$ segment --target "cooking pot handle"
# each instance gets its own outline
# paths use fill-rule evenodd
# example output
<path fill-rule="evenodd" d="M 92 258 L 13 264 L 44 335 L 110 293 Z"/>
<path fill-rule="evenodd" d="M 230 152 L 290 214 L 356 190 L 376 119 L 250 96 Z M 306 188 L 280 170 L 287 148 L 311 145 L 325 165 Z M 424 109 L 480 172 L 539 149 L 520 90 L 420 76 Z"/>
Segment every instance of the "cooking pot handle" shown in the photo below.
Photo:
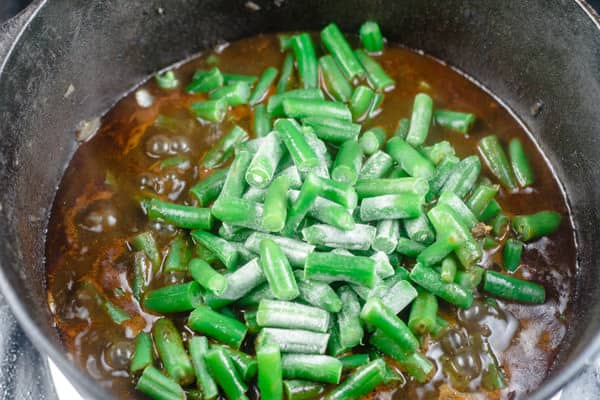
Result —
<path fill-rule="evenodd" d="M 35 0 L 18 14 L 0 25 L 0 70 L 3 65 L 6 58 L 11 49 L 14 42 L 22 30 L 37 11 L 47 0 Z"/>

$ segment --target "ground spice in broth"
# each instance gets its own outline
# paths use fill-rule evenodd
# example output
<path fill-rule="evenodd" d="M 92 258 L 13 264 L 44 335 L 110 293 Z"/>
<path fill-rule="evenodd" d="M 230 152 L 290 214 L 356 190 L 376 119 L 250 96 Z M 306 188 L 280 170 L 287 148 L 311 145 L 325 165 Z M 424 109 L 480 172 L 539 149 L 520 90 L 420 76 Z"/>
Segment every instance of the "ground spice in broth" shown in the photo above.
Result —
<path fill-rule="evenodd" d="M 144 311 L 132 296 L 129 280 L 134 257 L 127 241 L 149 228 L 155 232 L 159 249 L 164 249 L 177 231 L 166 224 L 148 221 L 138 203 L 145 193 L 157 193 L 172 201 L 194 203 L 187 190 L 209 172 L 199 167 L 198 160 L 220 136 L 236 124 L 252 133 L 251 109 L 246 106 L 236 107 L 223 124 L 200 124 L 186 108 L 193 101 L 205 99 L 205 95 L 187 95 L 183 89 L 196 69 L 209 69 L 214 56 L 221 71 L 258 75 L 269 66 L 280 66 L 284 58 L 276 35 L 260 35 L 223 46 L 218 52 L 208 52 L 176 69 L 176 75 L 181 84 L 173 90 L 161 90 L 153 79 L 142 86 L 155 99 L 149 108 L 140 108 L 133 93 L 123 98 L 103 119 L 99 132 L 77 150 L 64 176 L 53 207 L 47 240 L 48 300 L 67 351 L 80 366 L 121 398 L 145 398 L 134 390 L 128 367 L 134 339 L 140 330 L 149 331 L 159 316 Z M 506 144 L 513 137 L 521 138 L 536 174 L 536 183 L 532 188 L 511 193 L 501 189 L 497 198 L 507 215 L 524 214 L 548 209 L 560 212 L 564 219 L 558 232 L 525 245 L 519 276 L 543 283 L 548 298 L 543 305 L 522 305 L 498 300 L 494 303 L 479 296 L 470 309 L 459 311 L 440 302 L 440 312 L 453 326 L 439 340 L 425 339 L 426 356 L 435 362 L 436 372 L 427 384 L 419 384 L 410 379 L 381 386 L 369 398 L 463 399 L 479 393 L 492 399 L 521 395 L 537 387 L 545 377 L 565 333 L 575 270 L 575 242 L 564 195 L 546 160 L 518 122 L 495 99 L 464 76 L 430 57 L 392 44 L 377 59 L 396 82 L 396 89 L 386 94 L 381 114 L 363 123 L 364 127 L 381 126 L 391 135 L 401 117 L 410 117 L 414 95 L 426 91 L 434 100 L 434 106 L 474 113 L 478 118 L 468 137 L 433 125 L 427 141 L 449 140 L 460 158 L 477 153 L 476 144 L 481 137 L 494 133 Z M 481 391 L 481 354 L 490 343 L 507 377 L 508 388 L 493 392 Z M 121 326 L 115 324 L 80 284 L 84 278 L 133 317 Z M 487 250 L 482 262 L 485 268 L 500 270 L 502 254 L 499 246 Z M 174 274 L 153 280 L 150 288 L 158 288 L 169 282 L 183 282 L 185 276 Z M 187 160 L 174 167 L 161 166 L 161 160 L 179 155 Z M 187 339 L 193 332 L 184 326 L 187 314 L 173 318 Z M 161 124 L 154 122 L 159 115 L 170 117 Z M 485 165 L 481 174 L 492 177 Z"/>

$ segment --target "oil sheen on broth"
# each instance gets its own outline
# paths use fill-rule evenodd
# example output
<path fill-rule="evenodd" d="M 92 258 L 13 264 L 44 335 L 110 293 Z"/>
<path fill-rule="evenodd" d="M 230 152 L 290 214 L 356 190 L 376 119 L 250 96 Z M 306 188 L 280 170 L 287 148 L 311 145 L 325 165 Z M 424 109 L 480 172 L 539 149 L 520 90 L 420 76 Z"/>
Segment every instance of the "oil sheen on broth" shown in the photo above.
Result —
<path fill-rule="evenodd" d="M 149 330 L 158 316 L 144 312 L 131 295 L 128 279 L 133 261 L 127 240 L 142 231 L 152 228 L 162 249 L 176 233 L 173 227 L 147 220 L 137 201 L 146 193 L 164 194 L 172 201 L 194 203 L 187 190 L 208 172 L 199 168 L 198 160 L 218 137 L 236 123 L 251 133 L 251 111 L 246 106 L 237 107 L 223 125 L 201 124 L 185 109 L 190 102 L 204 97 L 185 93 L 181 86 L 171 91 L 161 90 L 152 80 L 143 86 L 154 98 L 153 106 L 141 109 L 132 93 L 124 98 L 104 117 L 101 129 L 92 139 L 80 146 L 66 171 L 54 204 L 47 240 L 48 300 L 56 320 L 56 325 L 72 358 L 100 382 L 123 398 L 143 398 L 135 392 L 128 371 L 128 360 L 133 348 L 133 339 L 140 330 Z M 476 142 L 485 135 L 495 133 L 505 142 L 516 136 L 523 142 L 536 174 L 536 182 L 533 188 L 510 194 L 502 190 L 497 197 L 506 213 L 523 214 L 545 209 L 558 211 L 564 216 L 561 228 L 549 238 L 543 238 L 526 245 L 519 275 L 545 284 L 548 300 L 542 305 L 521 305 L 498 301 L 495 307 L 479 297 L 470 309 L 458 312 L 440 302 L 441 313 L 454 325 L 439 341 L 426 341 L 426 355 L 434 361 L 437 368 L 433 379 L 425 385 L 410 381 L 402 385 L 392 384 L 371 395 L 376 398 L 464 398 L 448 386 L 471 394 L 482 393 L 491 398 L 510 398 L 533 389 L 544 379 L 562 340 L 569 317 L 569 305 L 575 268 L 575 244 L 562 191 L 545 160 L 519 123 L 488 94 L 456 72 L 432 58 L 393 45 L 387 47 L 379 61 L 396 82 L 396 89 L 386 94 L 381 114 L 365 123 L 364 127 L 381 126 L 389 133 L 393 132 L 400 118 L 410 116 L 414 96 L 419 92 L 431 94 L 437 107 L 474 113 L 478 120 L 469 137 L 432 126 L 428 141 L 450 140 L 460 157 L 477 153 Z M 187 83 L 195 70 L 211 68 L 208 57 L 217 54 L 221 71 L 259 75 L 267 66 L 280 66 L 283 60 L 276 35 L 261 35 L 231 43 L 217 53 L 209 52 L 175 70 L 180 82 Z M 508 387 L 501 391 L 481 392 L 482 363 L 479 356 L 487 344 L 492 347 L 507 375 Z M 113 323 L 78 283 L 86 277 L 134 318 L 121 327 Z M 502 257 L 497 247 L 486 251 L 483 264 L 486 268 L 497 269 Z M 160 168 L 160 160 L 175 155 L 184 156 L 188 161 L 174 168 Z M 152 287 L 160 287 L 169 282 L 183 282 L 183 276 L 173 275 L 152 282 Z M 174 318 L 185 336 L 192 333 L 184 324 L 185 318 Z M 160 115 L 171 117 L 169 124 L 158 126 L 154 121 Z M 482 175 L 489 175 L 489 170 L 483 166 Z"/>

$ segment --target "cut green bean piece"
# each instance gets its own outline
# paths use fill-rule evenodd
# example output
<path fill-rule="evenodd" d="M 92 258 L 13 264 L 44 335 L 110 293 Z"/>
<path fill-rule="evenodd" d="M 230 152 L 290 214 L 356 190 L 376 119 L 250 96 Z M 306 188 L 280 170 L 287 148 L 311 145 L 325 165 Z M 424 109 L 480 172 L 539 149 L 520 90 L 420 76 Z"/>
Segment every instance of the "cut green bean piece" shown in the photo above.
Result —
<path fill-rule="evenodd" d="M 310 400 L 316 398 L 322 394 L 324 390 L 323 384 L 309 381 L 301 380 L 284 380 L 283 384 L 284 388 L 285 396 L 287 400 Z"/>
<path fill-rule="evenodd" d="M 441 267 L 440 275 L 441 279 L 444 283 L 451 283 L 455 281 L 456 273 L 457 273 L 458 265 L 455 259 L 451 256 L 447 256 L 442 260 Z"/>
<path fill-rule="evenodd" d="M 381 297 L 381 301 L 396 315 L 406 308 L 417 296 L 417 290 L 406 280 L 400 280 L 394 283 L 390 287 L 387 279 L 385 283 L 389 288 Z M 408 276 L 402 278 L 408 280 Z"/>
<path fill-rule="evenodd" d="M 398 220 L 392 220 L 382 220 L 378 222 L 376 234 L 372 246 L 373 249 L 377 251 L 381 251 L 387 254 L 390 254 L 394 252 L 398 244 L 400 228 L 400 224 Z"/>
<path fill-rule="evenodd" d="M 319 138 L 330 143 L 342 143 L 349 140 L 355 140 L 358 136 L 360 132 L 361 126 L 357 124 L 342 119 L 327 117 L 308 117 L 302 119 L 303 125 L 312 127 Z"/>
<path fill-rule="evenodd" d="M 492 199 L 489 203 L 488 205 L 481 215 L 480 220 L 486 222 L 495 217 L 502 212 L 502 209 L 499 203 L 494 199 Z"/>
<path fill-rule="evenodd" d="M 337 384 L 340 380 L 343 366 L 340 360 L 333 357 L 325 355 L 303 354 L 282 354 L 281 360 L 283 375 L 284 379 L 306 379 L 312 381 Z"/>
<path fill-rule="evenodd" d="M 438 303 L 436 297 L 432 294 L 422 289 L 412 304 L 408 324 L 409 327 L 412 332 L 417 335 L 423 335 L 431 332 L 435 326 L 438 307 Z"/>
<path fill-rule="evenodd" d="M 327 345 L 327 354 L 332 356 L 337 357 L 344 353 L 348 351 L 349 349 L 343 346 L 340 342 L 339 332 L 336 315 L 332 315 L 330 329 L 329 327 L 330 338 Z"/>
<path fill-rule="evenodd" d="M 162 74 L 155 74 L 155 80 L 157 84 L 161 89 L 165 89 L 169 90 L 177 87 L 179 83 L 173 71 L 168 71 Z"/>
<path fill-rule="evenodd" d="M 371 155 L 365 162 L 362 167 L 359 174 L 359 180 L 366 180 L 382 178 L 392 169 L 393 161 L 391 157 L 386 153 L 380 150 Z"/>
<path fill-rule="evenodd" d="M 387 135 L 384 129 L 380 127 L 374 127 L 364 132 L 359 139 L 359 143 L 362 149 L 365 154 L 370 155 L 374 153 L 379 150 L 385 142 Z"/>
<path fill-rule="evenodd" d="M 435 265 L 441 262 L 452 252 L 458 248 L 462 243 L 461 239 L 451 237 L 438 240 L 423 250 L 417 257 L 417 262 L 427 267 Z"/>
<path fill-rule="evenodd" d="M 430 225 L 426 215 L 422 213 L 415 218 L 404 219 L 403 222 L 404 229 L 409 238 L 410 239 L 423 244 L 428 245 L 432 243 L 435 239 L 435 234 Z"/>
<path fill-rule="evenodd" d="M 144 293 L 148 287 L 152 280 L 156 269 L 143 251 L 137 251 L 134 255 L 134 267 L 133 278 L 131 284 L 132 293 L 135 299 L 140 303 L 141 303 Z"/>
<path fill-rule="evenodd" d="M 213 221 L 210 209 L 206 208 L 201 208 L 160 201 L 160 200 L 153 198 L 144 202 L 144 207 L 150 220 L 161 220 L 180 228 L 189 229 L 199 229 L 208 230 L 212 229 Z"/>
<path fill-rule="evenodd" d="M 354 53 L 366 71 L 369 83 L 376 91 L 389 91 L 395 86 L 395 82 L 385 71 L 380 64 L 362 50 L 357 48 Z"/>
<path fill-rule="evenodd" d="M 272 291 L 276 298 L 283 300 L 291 300 L 295 298 L 300 294 L 291 267 L 287 258 L 279 246 L 272 239 L 263 239 L 260 244 L 260 263 L 267 280 Z"/>
<path fill-rule="evenodd" d="M 404 237 L 399 237 L 396 249 L 396 252 L 409 257 L 416 258 L 420 253 L 426 249 L 425 245 L 422 244 Z"/>
<path fill-rule="evenodd" d="M 359 180 L 355 185 L 355 189 L 358 197 L 362 199 L 372 197 L 395 194 L 413 194 L 423 198 L 428 191 L 429 187 L 425 179 L 419 178 L 406 177 L 404 178 L 386 178 Z"/>
<path fill-rule="evenodd" d="M 136 236 L 131 240 L 132 244 L 135 249 L 142 252 L 151 262 L 153 266 L 153 270 L 158 268 L 160 265 L 162 260 L 162 256 L 159 252 L 154 237 L 151 232 L 145 232 Z"/>
<path fill-rule="evenodd" d="M 436 339 L 440 337 L 440 335 L 444 332 L 450 327 L 450 323 L 438 315 L 436 318 L 436 323 L 431 332 L 432 337 Z"/>
<path fill-rule="evenodd" d="M 205 360 L 213 377 L 219 386 L 220 386 L 228 400 L 247 400 L 248 398 L 245 393 L 248 390 L 238 373 L 233 362 L 221 347 L 215 347 L 207 352 L 205 356 Z"/>
<path fill-rule="evenodd" d="M 349 109 L 344 103 L 315 99 L 287 98 L 283 100 L 283 106 L 284 112 L 287 117 L 298 119 L 312 117 L 331 118 L 335 118 L 348 121 L 352 121 L 352 115 Z"/>
<path fill-rule="evenodd" d="M 409 131 L 405 139 L 407 143 L 415 147 L 423 144 L 427 138 L 431 124 L 433 109 L 433 101 L 431 97 L 424 93 L 420 93 L 415 96 L 411 118 Z"/>
<path fill-rule="evenodd" d="M 192 383 L 195 377 L 193 367 L 190 359 L 185 349 L 180 335 L 174 324 L 169 319 L 163 318 L 155 322 L 152 331 L 153 338 L 160 358 L 164 366 L 170 377 L 178 383 L 184 385 Z"/>
<path fill-rule="evenodd" d="M 273 328 L 263 328 L 257 338 L 257 346 L 270 341 L 278 344 L 283 354 L 284 353 L 319 354 L 324 354 L 327 348 L 327 344 L 330 336 L 329 333 L 321 333 L 302 330 L 297 330 Z"/>
<path fill-rule="evenodd" d="M 339 28 L 335 23 L 331 23 L 324 28 L 321 32 L 321 39 L 326 48 L 333 56 L 341 68 L 347 78 L 351 80 L 357 77 L 363 77 L 366 72 L 361 63 L 352 50 Z"/>
<path fill-rule="evenodd" d="M 378 385 L 383 383 L 386 372 L 386 363 L 381 359 L 377 359 L 358 369 L 324 398 L 327 400 L 349 400 L 359 398 L 369 393 Z"/>
<path fill-rule="evenodd" d="M 156 400 L 186 400 L 186 393 L 174 380 L 169 378 L 164 375 L 156 368 L 152 366 L 148 366 L 142 374 L 135 387 L 135 389 L 143 393 Z"/>
<path fill-rule="evenodd" d="M 202 304 L 202 296 L 201 289 L 197 282 L 187 282 L 189 283 L 165 286 L 159 289 L 152 290 L 145 295 L 143 302 L 144 309 L 158 313 L 172 313 L 188 311 L 192 310 L 200 304 Z"/>
<path fill-rule="evenodd" d="M 509 271 L 514 272 L 520 265 L 524 242 L 511 238 L 506 241 L 503 252 L 503 259 L 505 268 Z"/>
<path fill-rule="evenodd" d="M 260 327 L 257 322 L 256 319 L 257 310 L 244 310 L 243 313 L 243 317 L 244 321 L 249 333 L 254 335 L 259 333 L 261 328 Z"/>
<path fill-rule="evenodd" d="M 188 342 L 189 351 L 196 378 L 196 384 L 198 389 L 202 391 L 202 398 L 209 400 L 215 399 L 218 395 L 218 388 L 207 367 L 204 357 L 208 351 L 208 341 L 206 337 L 193 336 Z"/>
<path fill-rule="evenodd" d="M 461 223 L 470 229 L 474 227 L 478 222 L 478 220 L 469 207 L 456 195 L 452 192 L 443 192 L 438 199 L 438 205 L 445 205 L 449 206 L 459 219 Z"/>
<path fill-rule="evenodd" d="M 501 213 L 492 218 L 490 222 L 489 222 L 492 227 L 492 231 L 495 237 L 500 237 L 505 234 L 508 227 L 510 223 L 509 217 L 506 215 Z"/>
<path fill-rule="evenodd" d="M 465 271 L 461 270 L 457 270 L 455 276 L 454 282 L 469 291 L 472 291 L 479 286 L 483 278 L 484 269 L 480 267 L 476 266 L 472 266 L 469 270 Z"/>
<path fill-rule="evenodd" d="M 227 101 L 224 99 L 217 99 L 215 100 L 209 100 L 194 102 L 190 104 L 190 108 L 194 115 L 198 118 L 209 121 L 218 123 L 222 122 L 225 117 L 227 111 L 228 105 Z"/>
<path fill-rule="evenodd" d="M 302 329 L 326 333 L 329 325 L 329 313 L 319 308 L 304 305 L 285 301 L 273 300 L 264 299 L 260 302 L 257 315 L 257 322 L 260 326 L 290 329 Z"/>
<path fill-rule="evenodd" d="M 329 170 L 332 165 L 332 159 L 327 147 L 323 140 L 320 139 L 316 134 L 314 129 L 309 126 L 302 126 L 302 130 L 305 138 L 310 147 L 313 149 L 319 161 L 318 166 L 312 168 L 307 171 L 302 171 L 302 178 L 306 178 L 311 173 L 317 176 L 329 179 L 330 177 Z"/>
<path fill-rule="evenodd" d="M 519 185 L 523 187 L 531 186 L 535 180 L 534 172 L 521 141 L 517 138 L 513 138 L 510 142 L 508 147 L 510 160 L 513 172 Z"/>
<path fill-rule="evenodd" d="M 324 55 L 319 60 L 319 65 L 326 90 L 336 101 L 346 102 L 352 97 L 352 87 L 349 82 L 348 82 L 339 68 L 336 62 L 331 55 Z"/>
<path fill-rule="evenodd" d="M 288 53 L 285 58 L 281 68 L 281 72 L 280 77 L 276 85 L 276 92 L 277 94 L 286 92 L 294 70 L 294 56 L 290 53 Z"/>
<path fill-rule="evenodd" d="M 288 217 L 282 235 L 289 236 L 295 235 L 298 228 L 306 216 L 313 206 L 316 199 L 321 189 L 317 178 L 314 174 L 310 173 L 303 183 L 297 198 L 291 205 L 288 213 Z"/>
<path fill-rule="evenodd" d="M 258 373 L 258 377 L 257 382 L 261 398 L 267 400 L 282 400 L 283 396 L 283 382 L 282 357 L 279 346 L 274 343 L 265 343 L 257 349 Z"/>
<path fill-rule="evenodd" d="M 365 49 L 370 52 L 377 53 L 383 51 L 384 42 L 383 37 L 381 31 L 377 22 L 371 21 L 365 21 L 361 26 L 359 32 L 360 39 Z"/>
<path fill-rule="evenodd" d="M 276 68 L 272 67 L 268 67 L 262 74 L 259 78 L 254 88 L 250 94 L 248 99 L 248 103 L 252 106 L 257 104 L 263 101 L 267 95 L 271 86 L 274 82 L 277 76 L 278 72 Z"/>
<path fill-rule="evenodd" d="M 292 265 L 298 267 L 303 267 L 307 256 L 314 250 L 315 246 L 295 239 L 272 235 L 263 233 L 256 232 L 249 236 L 245 243 L 245 247 L 258 254 L 260 251 L 260 243 L 265 239 L 269 239 L 275 242 L 281 249 Z"/>
<path fill-rule="evenodd" d="M 218 200 L 213 206 L 211 210 L 213 216 L 223 222 L 235 226 L 249 228 L 249 229 L 262 231 L 262 221 L 264 210 L 263 204 L 238 198 L 225 197 Z"/>
<path fill-rule="evenodd" d="M 227 287 L 227 279 L 222 275 L 216 271 L 207 263 L 199 258 L 195 258 L 190 261 L 189 268 L 190 273 L 194 280 L 202 286 L 218 296 L 223 294 Z"/>
<path fill-rule="evenodd" d="M 498 193 L 499 187 L 498 185 L 489 185 L 481 184 L 477 186 L 467 201 L 466 200 L 466 205 L 471 209 L 475 216 L 480 217 L 490 202 L 496 195 Z"/>
<path fill-rule="evenodd" d="M 271 130 L 271 117 L 267 111 L 267 107 L 263 104 L 259 104 L 254 108 L 253 119 L 253 123 L 254 133 L 256 136 L 258 138 L 267 136 Z"/>
<path fill-rule="evenodd" d="M 389 219 L 417 218 L 422 212 L 423 199 L 417 195 L 409 193 L 403 193 L 401 194 L 393 194 L 367 198 L 363 199 L 360 208 L 360 219 L 365 222 Z"/>
<path fill-rule="evenodd" d="M 522 280 L 493 271 L 487 270 L 484 277 L 483 289 L 487 292 L 495 296 L 505 299 L 523 303 L 542 304 L 545 300 L 545 291 L 544 287 L 535 283 Z"/>
<path fill-rule="evenodd" d="M 453 146 L 449 142 L 444 140 L 445 141 L 440 141 L 430 146 L 423 146 L 419 148 L 420 152 L 425 155 L 428 159 L 436 165 L 440 164 L 445 158 L 455 156 L 455 150 Z"/>
<path fill-rule="evenodd" d="M 354 209 L 358 203 L 358 197 L 354 188 L 348 184 L 334 181 L 330 179 L 320 177 L 316 177 L 316 181 L 319 185 L 320 191 L 319 195 L 325 198 L 335 202 L 349 209 Z"/>
<path fill-rule="evenodd" d="M 369 115 L 367 115 L 375 98 L 375 94 L 372 89 L 366 86 L 360 85 L 355 88 L 349 103 L 349 107 L 355 121 L 361 121 Z"/>
<path fill-rule="evenodd" d="M 305 279 L 303 271 L 298 270 L 294 272 L 300 293 L 299 300 L 332 313 L 336 313 L 339 312 L 342 306 L 342 301 L 332 288 L 326 283 Z"/>
<path fill-rule="evenodd" d="M 244 129 L 236 125 L 225 135 L 219 139 L 203 157 L 201 163 L 203 167 L 210 169 L 217 167 L 228 161 L 231 155 L 233 154 L 235 146 L 248 139 L 248 134 Z"/>
<path fill-rule="evenodd" d="M 154 353 L 152 339 L 149 333 L 141 331 L 136 337 L 134 344 L 134 351 L 131 359 L 129 371 L 133 374 L 137 374 L 144 370 L 147 367 L 153 364 L 154 360 Z"/>
<path fill-rule="evenodd" d="M 227 84 L 210 92 L 209 97 L 210 100 L 215 100 L 224 99 L 228 105 L 233 106 L 247 104 L 250 94 L 250 87 L 248 83 L 244 82 L 234 82 L 236 83 Z"/>
<path fill-rule="evenodd" d="M 387 152 L 410 176 L 428 179 L 434 175 L 435 168 L 432 162 L 422 155 L 414 148 L 404 140 L 397 136 L 395 136 L 388 141 L 386 148 Z"/>
<path fill-rule="evenodd" d="M 266 188 L 272 180 L 278 165 L 283 155 L 284 149 L 279 136 L 277 132 L 273 131 L 263 138 L 260 146 L 254 155 L 246 171 L 245 176 L 246 182 L 251 186 L 259 188 Z"/>
<path fill-rule="evenodd" d="M 298 89 L 287 91 L 283 93 L 279 93 L 270 97 L 267 104 L 267 109 L 268 113 L 274 117 L 281 117 L 285 116 L 283 105 L 283 100 L 292 98 L 303 99 L 324 100 L 324 96 L 320 89 L 316 88 L 309 89 Z"/>
<path fill-rule="evenodd" d="M 190 189 L 190 193 L 195 196 L 199 203 L 199 205 L 205 207 L 218 197 L 224 184 L 229 168 L 217 170 L 203 179 Z"/>
<path fill-rule="evenodd" d="M 518 215 L 512 218 L 512 227 L 516 232 L 519 238 L 524 241 L 530 241 L 545 236 L 549 235 L 556 231 L 560 225 L 561 221 L 561 216 L 559 213 L 551 211 L 542 211 L 534 214 L 524 215 Z"/>
<path fill-rule="evenodd" d="M 249 87 L 253 85 L 258 79 L 258 77 L 253 75 L 249 75 L 233 73 L 223 73 L 224 84 L 228 85 L 238 83 L 246 83 Z"/>
<path fill-rule="evenodd" d="M 309 216 L 319 221 L 343 230 L 350 230 L 354 229 L 355 225 L 354 219 L 348 210 L 342 206 L 334 202 L 321 197 L 317 197 L 309 210 L 308 215 Z M 289 190 L 288 195 L 289 198 L 292 203 L 296 201 L 299 195 L 298 191 Z"/>
<path fill-rule="evenodd" d="M 261 300 L 266 299 L 276 299 L 272 292 L 267 282 L 257 287 L 237 301 L 236 304 L 243 307 L 257 307 Z"/>
<path fill-rule="evenodd" d="M 295 165 L 293 164 L 283 169 L 276 174 L 275 178 L 282 176 L 288 177 L 290 189 L 299 189 L 302 185 L 302 179 L 300 173 Z"/>
<path fill-rule="evenodd" d="M 209 307 L 205 305 L 200 305 L 191 313 L 188 319 L 188 326 L 193 330 L 211 337 L 234 348 L 239 348 L 247 333 L 247 329 L 245 325 L 236 319 L 220 314 L 214 311 Z"/>
<path fill-rule="evenodd" d="M 351 288 L 343 284 L 337 291 L 338 295 L 342 302 L 342 307 L 340 311 L 337 315 L 337 321 L 336 321 L 339 334 L 339 341 L 341 345 L 346 348 L 352 348 L 361 344 L 364 336 L 363 328 L 361 324 L 360 315 L 361 307 L 357 296 Z"/>
<path fill-rule="evenodd" d="M 451 156 L 444 158 L 436 168 L 433 175 L 429 180 L 430 190 L 427 196 L 427 201 L 431 200 L 435 196 L 439 194 L 448 179 L 453 172 L 455 168 L 460 162 L 459 158 L 454 156 Z"/>
<path fill-rule="evenodd" d="M 476 118 L 474 114 L 454 111 L 442 109 L 437 109 L 439 110 L 434 111 L 433 117 L 436 124 L 444 128 L 460 132 L 464 134 L 468 134 L 471 128 L 475 122 Z"/>
<path fill-rule="evenodd" d="M 318 64 L 313 42 L 311 36 L 307 33 L 301 33 L 301 34 L 293 36 L 291 40 L 291 46 L 295 55 L 298 67 L 298 71 L 302 87 L 306 89 L 318 87 Z"/>
<path fill-rule="evenodd" d="M 302 230 L 302 235 L 305 241 L 314 245 L 332 248 L 343 248 L 351 250 L 368 250 L 373 242 L 377 228 L 369 225 L 359 224 L 355 224 L 354 229 L 350 230 L 341 230 L 333 226 L 321 224 L 315 224 Z"/>
<path fill-rule="evenodd" d="M 338 358 L 342 364 L 343 370 L 355 369 L 364 365 L 368 363 L 370 360 L 369 354 L 353 354 L 345 356 Z"/>
<path fill-rule="evenodd" d="M 460 217 L 452 208 L 445 204 L 441 204 L 431 209 L 427 214 L 440 239 L 444 239 L 455 242 L 462 242 L 455 251 L 458 258 L 465 268 L 468 268 L 481 258 L 483 252 L 481 246 L 474 238 L 468 226 L 463 223 Z"/>
<path fill-rule="evenodd" d="M 306 279 L 313 279 L 318 281 L 329 282 L 341 281 L 365 286 L 371 288 L 374 286 L 377 280 L 375 261 L 367 257 L 357 256 L 349 256 L 332 253 L 313 252 L 307 257 L 304 270 Z"/>
<path fill-rule="evenodd" d="M 359 143 L 355 140 L 349 140 L 341 144 L 335 159 L 331 176 L 334 181 L 346 183 L 353 185 L 357 181 L 359 172 L 362 165 L 362 151 Z"/>
<path fill-rule="evenodd" d="M 218 259 L 225 265 L 227 269 L 231 270 L 236 269 L 239 257 L 239 254 L 235 246 L 223 239 L 208 232 L 196 230 L 191 232 L 192 239 L 196 242 L 201 244 L 217 256 Z"/>
<path fill-rule="evenodd" d="M 287 177 L 281 176 L 273 181 L 273 182 L 269 187 L 265 196 L 264 209 L 262 223 L 264 230 L 274 232 L 281 231 L 284 227 L 287 214 L 287 193 L 289 189 L 289 181 Z"/>
<path fill-rule="evenodd" d="M 430 379 L 432 371 L 434 371 L 434 365 L 425 357 L 418 352 L 410 353 L 406 353 L 393 339 L 386 335 L 382 331 L 378 330 L 370 337 L 370 344 L 377 348 L 379 351 L 395 360 L 402 371 L 407 373 L 412 376 L 420 383 L 425 383 Z"/>
<path fill-rule="evenodd" d="M 504 150 L 497 136 L 492 135 L 481 138 L 477 146 L 482 157 L 483 157 L 491 171 L 505 187 L 512 191 L 517 186 L 514 175 Z"/>
<path fill-rule="evenodd" d="M 184 272 L 188 270 L 188 263 L 191 256 L 191 248 L 186 237 L 182 235 L 178 235 L 171 243 L 163 267 L 164 272 L 180 271 Z"/>
<path fill-rule="evenodd" d="M 299 171 L 302 172 L 310 170 L 310 169 L 319 165 L 319 160 L 313 149 L 308 144 L 297 122 L 292 119 L 279 119 L 275 121 L 274 127 L 279 134 L 281 139 L 285 145 Z"/>
<path fill-rule="evenodd" d="M 406 324 L 398 317 L 378 298 L 370 297 L 363 307 L 360 315 L 362 320 L 374 326 L 379 329 L 398 343 L 403 350 L 409 353 L 416 351 L 419 347 L 419 343 Z"/>
<path fill-rule="evenodd" d="M 417 263 L 410 274 L 410 279 L 426 290 L 440 298 L 450 303 L 462 308 L 469 308 L 473 301 L 473 296 L 471 292 L 466 290 L 458 284 L 452 283 L 445 283 L 437 272 L 431 268 Z"/>
<path fill-rule="evenodd" d="M 405 140 L 408 134 L 410 126 L 410 120 L 407 118 L 403 118 L 398 121 L 398 123 L 396 129 L 393 136 L 395 136 L 399 137 L 404 140 Z"/>
<path fill-rule="evenodd" d="M 243 381 L 248 382 L 256 377 L 258 368 L 257 361 L 255 358 L 241 351 L 235 350 L 225 346 L 220 347 L 225 351 L 226 355 L 230 357 L 236 369 Z"/>
<path fill-rule="evenodd" d="M 213 67 L 213 68 L 201 74 L 195 74 L 193 79 L 191 83 L 185 87 L 188 93 L 199 93 L 208 92 L 217 88 L 223 85 L 224 81 L 223 76 L 221 72 L 217 67 Z"/>
<path fill-rule="evenodd" d="M 378 251 L 371 255 L 370 258 L 376 262 L 376 272 L 379 277 L 383 279 L 393 276 L 395 272 L 393 267 L 390 262 L 388 255 L 384 252 Z"/>
<path fill-rule="evenodd" d="M 459 162 L 453 170 L 446 181 L 441 191 L 444 192 L 452 192 L 462 199 L 470 192 L 478 178 L 481 170 L 481 164 L 479 158 L 476 156 L 469 156 Z"/>

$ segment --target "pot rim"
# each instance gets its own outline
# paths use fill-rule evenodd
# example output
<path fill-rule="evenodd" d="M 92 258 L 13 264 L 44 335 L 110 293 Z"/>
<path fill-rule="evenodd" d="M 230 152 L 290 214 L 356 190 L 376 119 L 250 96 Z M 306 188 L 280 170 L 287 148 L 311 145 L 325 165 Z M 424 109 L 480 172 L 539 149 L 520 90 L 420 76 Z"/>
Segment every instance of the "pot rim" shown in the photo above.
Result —
<path fill-rule="evenodd" d="M 65 375 L 77 390 L 84 398 L 99 399 L 115 398 L 112 394 L 107 391 L 66 356 L 64 349 L 54 345 L 38 328 L 8 281 L 3 268 L 0 264 L 0 289 L 19 324 L 37 350 L 48 356 Z M 538 400 L 549 399 L 563 388 L 568 382 L 573 380 L 593 359 L 600 351 L 600 331 L 574 359 L 554 374 L 544 380 L 540 386 L 527 396 L 532 400 Z M 4 43 L 5 54 L 0 54 L 0 76 L 3 72 L 6 62 L 10 57 L 22 34 L 41 9 L 47 4 L 47 0 L 33 0 L 31 4 L 21 11 L 17 16 L 0 26 L 0 31 L 8 32 L 0 41 L 0 51 Z M 595 24 L 600 35 L 600 15 L 584 0 L 573 0 L 581 9 Z"/>

